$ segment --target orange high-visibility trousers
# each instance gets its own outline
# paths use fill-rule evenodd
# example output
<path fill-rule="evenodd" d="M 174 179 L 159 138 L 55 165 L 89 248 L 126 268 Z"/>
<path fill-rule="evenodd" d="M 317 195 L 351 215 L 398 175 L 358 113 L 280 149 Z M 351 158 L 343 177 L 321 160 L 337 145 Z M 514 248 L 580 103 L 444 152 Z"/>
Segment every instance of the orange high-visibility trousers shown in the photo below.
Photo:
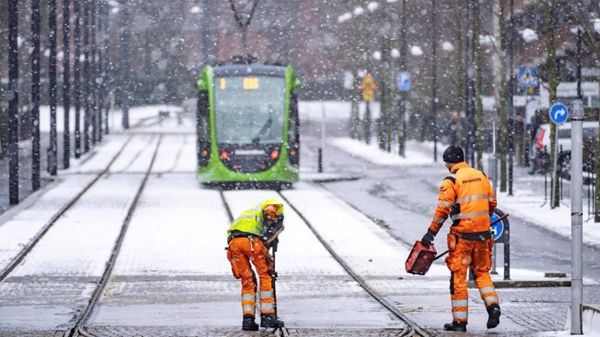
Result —
<path fill-rule="evenodd" d="M 254 265 L 260 281 L 260 310 L 261 314 L 274 314 L 275 308 L 274 294 L 272 284 L 272 277 L 270 272 L 273 267 L 273 260 L 262 240 L 257 237 L 240 237 L 230 240 L 227 252 L 227 257 L 231 264 L 233 276 L 241 281 L 242 288 L 241 293 L 241 302 L 244 317 L 249 316 L 255 317 L 256 305 L 257 282 L 256 277 L 251 267 L 250 262 Z"/>
<path fill-rule="evenodd" d="M 486 308 L 493 304 L 499 304 L 498 297 L 489 273 L 491 266 L 491 255 L 493 244 L 492 238 L 482 241 L 469 240 L 460 238 L 458 234 L 450 233 L 448 236 L 448 242 L 449 254 L 446 260 L 447 266 L 451 272 L 450 287 L 451 296 L 453 321 L 459 323 L 467 323 L 468 319 L 468 301 L 467 278 L 467 271 L 470 266 L 474 274 L 476 284 L 480 292 L 480 295 L 485 304 Z"/>

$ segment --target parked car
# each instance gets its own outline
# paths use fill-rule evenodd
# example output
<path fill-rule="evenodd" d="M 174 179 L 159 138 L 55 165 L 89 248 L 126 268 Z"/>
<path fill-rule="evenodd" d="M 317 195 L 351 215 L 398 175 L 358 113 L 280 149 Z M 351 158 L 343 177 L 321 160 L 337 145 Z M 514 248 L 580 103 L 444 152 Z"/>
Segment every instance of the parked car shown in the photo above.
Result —
<path fill-rule="evenodd" d="M 542 124 L 538 129 L 533 143 L 531 155 L 532 165 L 531 174 L 538 172 L 546 172 L 548 165 L 552 161 L 549 157 L 550 147 L 550 124 Z M 593 172 L 595 163 L 594 161 L 598 135 L 599 124 L 597 121 L 583 122 L 583 169 L 587 172 Z M 558 160 L 560 167 L 560 172 L 563 177 L 570 178 L 571 138 L 571 122 L 559 126 L 558 131 Z"/>

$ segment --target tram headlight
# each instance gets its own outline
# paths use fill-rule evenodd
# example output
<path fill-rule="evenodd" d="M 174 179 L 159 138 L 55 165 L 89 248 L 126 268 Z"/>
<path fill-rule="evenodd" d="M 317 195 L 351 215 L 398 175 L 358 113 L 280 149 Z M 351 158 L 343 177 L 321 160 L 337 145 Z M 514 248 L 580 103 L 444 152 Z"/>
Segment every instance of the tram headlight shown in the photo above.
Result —
<path fill-rule="evenodd" d="M 270 152 L 270 156 L 271 160 L 273 160 L 274 161 L 278 159 L 279 155 L 279 151 L 278 150 L 274 150 Z"/>
<path fill-rule="evenodd" d="M 223 160 L 228 160 L 229 158 L 229 153 L 226 151 L 224 150 L 220 152 L 220 159 Z"/>

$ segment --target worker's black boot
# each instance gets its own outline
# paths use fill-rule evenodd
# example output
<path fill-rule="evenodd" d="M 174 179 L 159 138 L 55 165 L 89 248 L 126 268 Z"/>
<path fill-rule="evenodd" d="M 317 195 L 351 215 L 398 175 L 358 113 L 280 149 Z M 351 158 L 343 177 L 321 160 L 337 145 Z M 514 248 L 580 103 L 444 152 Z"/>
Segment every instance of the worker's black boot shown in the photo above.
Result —
<path fill-rule="evenodd" d="M 464 323 L 452 322 L 453 323 L 448 323 L 444 325 L 444 330 L 447 331 L 456 331 L 465 332 L 466 330 L 466 325 L 468 324 Z"/>
<path fill-rule="evenodd" d="M 270 328 L 280 328 L 284 327 L 284 322 L 280 320 L 278 320 L 276 316 L 272 314 L 267 314 L 265 315 L 261 315 L 261 321 L 260 325 L 261 327 Z"/>
<path fill-rule="evenodd" d="M 258 331 L 259 329 L 259 327 L 255 320 L 254 316 L 244 316 L 242 324 L 242 330 L 249 331 Z"/>
<path fill-rule="evenodd" d="M 487 328 L 490 329 L 497 327 L 499 325 L 501 313 L 500 308 L 498 304 L 493 304 L 486 308 L 487 309 L 488 315 Z"/>

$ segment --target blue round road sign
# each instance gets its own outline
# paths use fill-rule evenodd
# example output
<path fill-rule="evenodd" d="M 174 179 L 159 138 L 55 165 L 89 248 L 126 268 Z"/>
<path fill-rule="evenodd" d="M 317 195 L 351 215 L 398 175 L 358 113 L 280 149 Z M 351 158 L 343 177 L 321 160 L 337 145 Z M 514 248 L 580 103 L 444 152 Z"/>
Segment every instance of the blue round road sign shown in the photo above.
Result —
<path fill-rule="evenodd" d="M 500 221 L 497 221 L 501 218 L 496 213 L 492 213 L 490 217 L 490 223 L 492 223 L 496 222 L 495 224 L 490 227 L 490 229 L 492 233 L 494 241 L 496 241 L 501 238 L 502 235 L 504 231 L 504 220 Z"/>
<path fill-rule="evenodd" d="M 567 121 L 567 120 L 569 116 L 569 112 L 568 108 L 565 104 L 558 102 L 552 105 L 549 110 L 549 116 L 553 123 L 558 125 L 562 124 Z"/>

